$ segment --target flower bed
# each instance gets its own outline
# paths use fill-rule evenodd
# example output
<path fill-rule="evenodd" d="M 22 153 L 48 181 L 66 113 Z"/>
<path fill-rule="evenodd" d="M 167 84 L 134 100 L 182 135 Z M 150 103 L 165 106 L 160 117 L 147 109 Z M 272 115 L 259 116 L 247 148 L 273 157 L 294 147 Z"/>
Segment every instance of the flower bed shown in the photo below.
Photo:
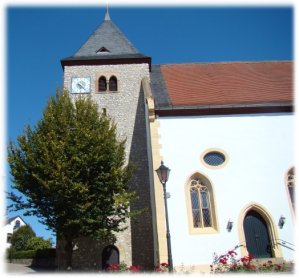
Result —
<path fill-rule="evenodd" d="M 123 262 L 119 263 L 121 264 L 112 264 L 105 270 L 108 272 L 121 272 L 134 273 L 141 272 L 143 268 L 142 267 L 137 265 L 138 266 L 132 265 L 133 266 L 128 266 Z M 167 272 L 168 272 L 168 264 L 166 263 L 161 263 L 159 266 L 155 267 L 154 272 L 160 273 Z"/>
<path fill-rule="evenodd" d="M 241 258 L 237 258 L 238 255 L 236 251 L 232 250 L 225 253 L 227 254 L 221 256 L 217 256 L 217 254 L 214 254 L 213 262 L 210 266 L 211 270 L 210 269 L 211 274 L 232 273 L 259 273 L 288 272 L 292 272 L 294 267 L 293 263 L 275 263 L 271 260 L 260 259 L 256 259 L 250 254 Z M 123 261 L 119 264 L 111 264 L 105 271 L 110 272 L 136 273 L 145 271 L 141 266 L 127 266 Z M 158 266 L 151 272 L 158 273 L 169 273 L 168 263 L 162 263 Z M 183 265 L 181 271 L 177 272 L 175 269 L 173 273 L 182 274 L 187 274 L 191 271 L 185 271 Z"/>
<path fill-rule="evenodd" d="M 250 254 L 239 259 L 237 259 L 237 253 L 233 250 L 232 250 L 221 256 L 214 255 L 213 264 L 210 265 L 211 269 L 211 273 L 217 273 L 240 272 L 251 272 L 255 273 L 260 272 L 292 272 L 293 268 L 293 264 L 291 263 L 286 264 L 284 262 L 280 264 L 274 263 L 269 259 L 269 260 L 265 262 L 261 262 L 257 259 L 256 259 Z"/>

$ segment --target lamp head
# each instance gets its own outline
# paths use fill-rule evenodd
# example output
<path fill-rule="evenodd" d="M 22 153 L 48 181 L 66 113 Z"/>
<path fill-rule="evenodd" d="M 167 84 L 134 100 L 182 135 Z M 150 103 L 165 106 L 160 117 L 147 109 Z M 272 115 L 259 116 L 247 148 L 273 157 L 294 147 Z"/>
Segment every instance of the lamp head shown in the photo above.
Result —
<path fill-rule="evenodd" d="M 161 183 L 164 185 L 165 185 L 168 180 L 169 177 L 170 169 L 164 165 L 163 161 L 161 161 L 161 164 L 159 168 L 155 170 Z"/>

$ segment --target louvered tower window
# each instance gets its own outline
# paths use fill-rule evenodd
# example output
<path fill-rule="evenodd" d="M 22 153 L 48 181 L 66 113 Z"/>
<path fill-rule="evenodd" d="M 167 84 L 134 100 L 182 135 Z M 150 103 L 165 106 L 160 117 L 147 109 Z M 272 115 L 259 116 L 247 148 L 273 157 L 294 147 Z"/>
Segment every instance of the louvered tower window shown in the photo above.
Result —
<path fill-rule="evenodd" d="M 106 78 L 103 76 L 101 76 L 98 81 L 98 91 L 100 92 L 107 91 L 107 85 Z"/>
<path fill-rule="evenodd" d="M 103 47 L 102 47 L 95 53 L 99 54 L 108 53 L 110 52 L 107 48 Z"/>
<path fill-rule="evenodd" d="M 112 76 L 109 80 L 109 91 L 117 91 L 117 78 L 114 76 Z"/>

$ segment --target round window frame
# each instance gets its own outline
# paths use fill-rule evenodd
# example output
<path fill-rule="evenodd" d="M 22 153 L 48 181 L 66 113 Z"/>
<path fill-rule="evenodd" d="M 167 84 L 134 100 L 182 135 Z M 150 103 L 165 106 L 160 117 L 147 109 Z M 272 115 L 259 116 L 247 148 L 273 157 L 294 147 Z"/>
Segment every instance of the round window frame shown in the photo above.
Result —
<path fill-rule="evenodd" d="M 220 169 L 226 166 L 229 160 L 228 157 L 227 153 L 223 150 L 218 148 L 212 148 L 208 149 L 202 153 L 200 159 L 203 165 L 208 168 L 211 169 Z M 212 152 L 222 154 L 220 155 L 224 156 L 224 162 L 221 164 L 216 166 L 208 164 L 204 159 L 205 156 L 209 153 L 214 153 Z"/>

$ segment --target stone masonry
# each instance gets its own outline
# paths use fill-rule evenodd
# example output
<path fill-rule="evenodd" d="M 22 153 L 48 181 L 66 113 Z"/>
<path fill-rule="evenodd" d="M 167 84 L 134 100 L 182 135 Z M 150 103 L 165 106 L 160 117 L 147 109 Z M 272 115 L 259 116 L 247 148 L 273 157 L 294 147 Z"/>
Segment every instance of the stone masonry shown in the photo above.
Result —
<path fill-rule="evenodd" d="M 117 241 L 114 245 L 119 249 L 120 260 L 128 264 L 142 265 L 146 269 L 152 269 L 154 265 L 153 231 L 149 175 L 149 172 L 146 141 L 147 137 L 145 126 L 145 116 L 144 97 L 141 87 L 141 82 L 144 78 L 149 80 L 149 65 L 145 63 L 139 64 L 101 65 L 65 66 L 64 71 L 64 88 L 71 93 L 71 85 L 72 77 L 91 77 L 91 93 L 85 95 L 91 95 L 91 98 L 97 103 L 100 113 L 105 110 L 106 114 L 112 118 L 117 125 L 117 129 L 120 141 L 126 137 L 126 154 L 127 162 L 131 162 L 137 167 L 129 187 L 135 191 L 139 197 L 137 201 L 131 206 L 131 209 L 145 209 L 144 213 L 135 219 L 129 220 L 127 222 L 128 229 L 117 235 Z M 99 243 L 94 243 L 89 239 L 83 240 L 78 241 L 78 249 L 74 252 L 73 261 L 74 268 L 87 269 L 101 269 L 101 255 L 104 245 Z M 97 83 L 100 76 L 105 76 L 108 81 L 111 76 L 116 76 L 118 88 L 117 92 L 97 92 Z M 70 94 L 74 98 L 83 94 Z"/>

